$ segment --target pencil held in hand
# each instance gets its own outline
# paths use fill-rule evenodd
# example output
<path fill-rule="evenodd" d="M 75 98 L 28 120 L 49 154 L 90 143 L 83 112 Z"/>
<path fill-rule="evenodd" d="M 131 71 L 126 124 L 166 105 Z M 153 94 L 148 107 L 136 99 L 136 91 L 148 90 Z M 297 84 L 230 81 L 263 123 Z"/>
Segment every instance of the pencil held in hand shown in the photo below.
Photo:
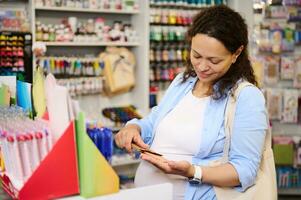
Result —
<path fill-rule="evenodd" d="M 148 149 L 143 148 L 133 143 L 132 144 L 132 148 L 142 153 L 146 153 L 145 152 L 155 155 L 160 156 L 163 156 L 160 154 L 155 152 Z"/>

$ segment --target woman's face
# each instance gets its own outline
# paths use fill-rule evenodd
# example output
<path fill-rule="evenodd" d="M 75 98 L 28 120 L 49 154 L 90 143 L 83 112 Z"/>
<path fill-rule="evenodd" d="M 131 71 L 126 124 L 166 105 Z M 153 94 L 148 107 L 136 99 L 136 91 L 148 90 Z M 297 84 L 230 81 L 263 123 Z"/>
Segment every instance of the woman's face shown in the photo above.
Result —
<path fill-rule="evenodd" d="M 192 39 L 191 44 L 191 48 L 190 57 L 192 65 L 200 81 L 206 83 L 212 84 L 216 80 L 223 76 L 227 72 L 231 65 L 231 64 L 235 62 L 237 58 L 241 51 L 237 53 L 232 54 L 232 53 L 228 51 L 222 43 L 216 39 L 205 34 L 196 34 Z"/>

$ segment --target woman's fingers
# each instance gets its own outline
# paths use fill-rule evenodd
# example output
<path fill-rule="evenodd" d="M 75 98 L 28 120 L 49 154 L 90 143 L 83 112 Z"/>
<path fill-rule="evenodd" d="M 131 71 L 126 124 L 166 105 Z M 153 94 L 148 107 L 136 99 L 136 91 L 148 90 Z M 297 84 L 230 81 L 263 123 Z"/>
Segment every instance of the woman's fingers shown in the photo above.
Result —
<path fill-rule="evenodd" d="M 168 161 L 160 156 L 157 156 L 146 152 L 141 154 L 141 159 L 145 160 L 151 163 L 158 168 L 166 173 L 170 173 L 171 172 L 171 168 L 168 165 Z"/>
<path fill-rule="evenodd" d="M 135 137 L 134 135 L 133 142 L 139 146 L 140 147 L 147 149 L 149 149 L 149 146 L 146 144 L 145 144 L 140 135 L 136 135 Z"/>
<path fill-rule="evenodd" d="M 127 151 L 131 153 L 132 151 L 132 142 L 136 143 L 139 146 L 143 148 L 149 148 L 143 141 L 140 135 L 140 128 L 136 125 L 127 125 L 118 132 L 115 136 L 115 142 L 117 146 L 121 148 L 125 148 L 126 150 Z"/>
<path fill-rule="evenodd" d="M 132 145 L 130 144 L 132 144 L 133 136 L 129 133 L 123 138 L 125 138 L 124 143 L 124 147 L 127 151 L 131 153 L 132 149 Z"/>
<path fill-rule="evenodd" d="M 141 158 L 149 162 L 164 172 L 168 174 L 174 174 L 183 176 L 188 177 L 190 177 L 191 172 L 190 167 L 191 169 L 191 165 L 189 162 L 185 161 L 171 161 L 167 160 L 161 156 L 157 156 L 146 152 L 141 154 Z"/>

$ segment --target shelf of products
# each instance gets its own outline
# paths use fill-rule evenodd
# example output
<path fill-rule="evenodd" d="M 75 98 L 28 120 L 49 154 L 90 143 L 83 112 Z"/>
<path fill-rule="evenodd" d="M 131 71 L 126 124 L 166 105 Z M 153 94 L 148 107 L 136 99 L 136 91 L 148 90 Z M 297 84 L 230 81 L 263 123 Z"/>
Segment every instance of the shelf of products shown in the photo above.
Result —
<path fill-rule="evenodd" d="M 66 0 L 58 0 L 54 1 L 46 0 L 47 1 L 39 0 L 35 0 L 35 9 L 38 10 L 53 10 L 57 11 L 86 12 L 101 12 L 105 13 L 124 14 L 134 14 L 138 13 L 139 5 L 137 1 L 138 0 L 121 0 L 117 1 L 101 0 L 93 0 L 89 1 L 83 0 L 74 1 Z"/>
<path fill-rule="evenodd" d="M 175 1 L 154 0 L 150 2 L 150 16 L 149 20 L 150 28 L 150 47 L 149 51 L 150 71 L 149 79 L 150 83 L 150 107 L 157 105 L 171 81 L 173 80 L 176 75 L 184 70 L 185 66 L 185 61 L 188 54 L 188 45 L 185 41 L 185 37 L 188 27 L 191 25 L 194 15 L 199 12 L 199 8 L 217 4 L 226 3 L 225 1 L 187 1 L 185 0 Z"/>
<path fill-rule="evenodd" d="M 259 82 L 265 94 L 269 116 L 271 121 L 273 137 L 273 148 L 276 166 L 278 190 L 279 195 L 293 195 L 297 196 L 301 195 L 301 171 L 300 167 L 301 161 L 301 137 L 300 133 L 301 105 L 301 93 L 300 89 L 301 65 L 298 45 L 300 42 L 301 37 L 300 25 L 295 21 L 298 21 L 299 15 L 296 8 L 285 6 L 288 2 L 284 0 L 278 5 L 265 5 L 262 9 L 258 9 L 259 14 L 255 14 L 255 26 L 253 35 L 252 48 L 253 58 L 252 63 Z"/>
<path fill-rule="evenodd" d="M 69 46 L 93 46 L 98 45 L 102 46 L 111 45 L 117 45 L 132 46 L 138 44 L 138 36 L 137 31 L 133 29 L 131 24 L 124 24 L 120 21 L 114 21 L 113 27 L 107 25 L 105 19 L 100 17 L 93 19 L 89 19 L 85 22 L 81 22 L 77 17 L 71 16 L 66 19 L 62 19 L 60 24 L 45 24 L 38 21 L 36 23 L 35 41 L 44 41 L 48 46 L 53 45 L 60 46 L 58 45 Z"/>
<path fill-rule="evenodd" d="M 87 114 L 89 118 L 100 118 L 101 110 L 105 107 L 111 106 L 136 105 L 143 114 L 148 112 L 148 67 L 147 48 L 148 37 L 141 37 L 148 34 L 147 16 L 143 14 L 149 10 L 148 5 L 136 0 L 106 1 L 108 0 L 90 1 L 70 1 L 66 0 L 52 1 L 44 1 L 36 0 L 32 7 L 33 11 L 33 40 L 43 42 L 47 47 L 46 57 L 50 55 L 63 55 L 68 59 L 75 56 L 79 58 L 91 57 L 96 58 L 106 51 L 106 47 L 128 47 L 135 57 L 135 75 L 137 79 L 137 84 L 132 90 L 126 93 L 110 97 L 104 92 L 93 92 L 85 94 L 87 86 L 94 91 L 95 85 L 103 88 L 102 84 L 104 80 L 101 75 L 93 76 L 87 75 L 65 77 L 60 74 L 56 74 L 56 78 L 60 78 L 59 82 L 64 85 L 69 86 L 71 93 L 79 102 L 81 107 Z M 76 89 L 76 85 L 84 90 Z M 102 102 L 100 106 L 98 102 Z"/>
<path fill-rule="evenodd" d="M 29 15 L 27 10 L 22 8 L 15 8 L 12 6 L 8 6 L 8 7 L 0 11 L 0 31 L 4 31 L 21 32 L 30 32 L 30 21 L 28 15 Z"/>
<path fill-rule="evenodd" d="M 79 46 L 105 46 L 117 46 L 132 47 L 139 46 L 139 43 L 135 42 L 131 43 L 133 42 L 97 42 L 93 43 L 89 42 L 44 42 L 46 46 Z"/>
<path fill-rule="evenodd" d="M 154 6 L 163 7 L 174 7 L 182 9 L 197 9 L 206 7 L 214 5 L 222 4 L 226 4 L 226 1 L 224 0 L 184 0 L 151 0 L 150 2 L 150 6 L 156 7 Z"/>
<path fill-rule="evenodd" d="M 13 32 L 7 31 L 1 32 L 0 30 L 0 75 L 11 76 L 13 75 L 17 76 L 18 80 L 24 80 L 32 82 L 32 54 L 31 50 L 32 42 L 32 37 L 31 33 Z"/>
<path fill-rule="evenodd" d="M 276 166 L 277 178 L 277 182 L 280 195 L 301 195 L 300 190 L 301 192 L 301 167 L 300 169 L 301 163 L 301 136 L 273 136 L 273 148 Z"/>
<path fill-rule="evenodd" d="M 101 13 L 118 14 L 139 14 L 139 11 L 137 10 L 133 10 L 109 9 L 100 9 L 82 8 L 78 8 L 62 7 L 58 7 L 48 6 L 50 7 L 42 6 L 37 6 L 36 5 L 35 10 L 48 11 L 68 12 L 78 12 L 95 13 Z"/>

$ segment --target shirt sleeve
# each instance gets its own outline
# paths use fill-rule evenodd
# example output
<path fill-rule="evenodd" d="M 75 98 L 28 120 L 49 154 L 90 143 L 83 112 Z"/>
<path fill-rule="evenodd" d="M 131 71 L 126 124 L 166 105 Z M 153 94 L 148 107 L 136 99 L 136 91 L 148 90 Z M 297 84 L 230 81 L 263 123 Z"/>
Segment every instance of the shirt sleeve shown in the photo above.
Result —
<path fill-rule="evenodd" d="M 267 115 L 265 107 L 265 100 L 262 93 L 258 88 L 254 87 L 246 87 L 241 91 L 237 101 L 235 117 L 234 119 L 233 132 L 231 137 L 231 141 L 229 155 L 229 162 L 233 165 L 237 172 L 239 177 L 240 186 L 236 187 L 237 190 L 242 192 L 254 184 L 256 178 L 262 155 L 262 152 L 265 139 L 266 131 L 268 126 L 267 121 Z"/>
<path fill-rule="evenodd" d="M 158 105 L 158 106 L 153 107 L 150 113 L 145 117 L 141 119 L 137 119 L 135 118 L 126 123 L 129 124 L 134 124 L 138 125 L 141 129 L 141 136 L 144 141 L 146 144 L 150 144 L 153 133 L 154 123 L 155 125 L 156 119 L 157 119 L 162 107 L 166 104 L 166 100 L 170 98 L 175 86 L 180 83 L 183 76 L 183 73 L 179 73 L 181 74 L 178 74 L 166 91 L 165 94 L 162 99 Z"/>

